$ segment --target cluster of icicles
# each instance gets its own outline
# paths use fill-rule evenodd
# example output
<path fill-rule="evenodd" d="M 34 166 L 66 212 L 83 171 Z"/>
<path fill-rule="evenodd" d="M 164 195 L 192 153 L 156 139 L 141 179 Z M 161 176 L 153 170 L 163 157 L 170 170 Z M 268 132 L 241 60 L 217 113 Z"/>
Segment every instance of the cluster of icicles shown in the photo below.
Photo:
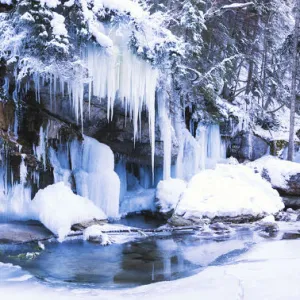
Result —
<path fill-rule="evenodd" d="M 37 101 L 40 102 L 41 98 L 40 94 L 41 88 L 47 82 L 49 83 L 50 93 L 50 102 L 52 107 L 55 100 L 55 96 L 59 93 L 64 96 L 66 92 L 69 97 L 76 116 L 77 122 L 81 121 L 83 126 L 83 118 L 85 94 L 88 93 L 89 113 L 90 111 L 92 97 L 97 97 L 100 101 L 107 98 L 107 120 L 112 121 L 116 101 L 120 102 L 125 111 L 126 117 L 133 123 L 134 133 L 133 131 L 134 143 L 139 136 L 142 110 L 145 109 L 148 113 L 149 132 L 152 149 L 152 164 L 154 164 L 155 122 L 155 99 L 157 83 L 159 75 L 158 69 L 154 68 L 148 61 L 138 58 L 128 47 L 129 34 L 118 35 L 115 30 L 110 30 L 109 35 L 115 45 L 107 51 L 94 44 L 89 44 L 83 51 L 82 58 L 85 68 L 79 67 L 75 69 L 72 79 L 62 77 L 59 72 L 55 74 L 42 74 L 36 71 L 33 75 L 33 78 Z"/>

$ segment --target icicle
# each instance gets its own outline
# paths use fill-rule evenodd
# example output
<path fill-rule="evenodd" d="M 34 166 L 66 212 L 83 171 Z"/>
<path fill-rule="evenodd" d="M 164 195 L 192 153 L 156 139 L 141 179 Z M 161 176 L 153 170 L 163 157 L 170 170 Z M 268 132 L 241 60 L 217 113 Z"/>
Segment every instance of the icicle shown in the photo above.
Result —
<path fill-rule="evenodd" d="M 9 86 L 10 82 L 8 77 L 5 77 L 4 80 L 4 85 L 2 87 L 5 95 L 8 95 L 9 93 Z"/>
<path fill-rule="evenodd" d="M 40 96 L 40 74 L 35 72 L 33 75 L 33 77 L 35 92 L 36 99 L 40 104 L 40 99 L 41 101 Z"/>
<path fill-rule="evenodd" d="M 34 144 L 33 149 L 34 153 L 39 161 L 42 161 L 43 163 L 44 170 L 46 170 L 46 166 L 47 160 L 46 161 L 47 145 L 47 131 L 46 133 L 41 125 L 39 133 L 39 142 L 38 146 L 35 146 Z M 47 127 L 48 129 L 48 126 Z"/>
<path fill-rule="evenodd" d="M 164 172 L 163 179 L 165 180 L 169 179 L 171 176 L 171 161 L 172 139 L 172 128 L 167 109 L 166 104 L 166 97 L 165 92 L 166 91 L 162 90 L 157 93 L 158 103 L 159 111 L 158 109 L 159 123 L 161 134 L 161 140 L 163 141 L 164 153 L 164 163 L 163 174 Z"/>

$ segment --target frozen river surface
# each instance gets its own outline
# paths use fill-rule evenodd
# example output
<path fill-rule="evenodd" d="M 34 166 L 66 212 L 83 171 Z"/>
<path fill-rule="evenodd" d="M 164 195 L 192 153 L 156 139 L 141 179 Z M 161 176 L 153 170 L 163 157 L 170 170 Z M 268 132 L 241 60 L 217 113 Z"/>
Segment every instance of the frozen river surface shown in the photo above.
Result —
<path fill-rule="evenodd" d="M 99 248 L 99 253 L 92 245 L 85 245 L 83 241 L 73 241 L 61 244 L 54 243 L 46 245 L 46 249 L 37 257 L 31 260 L 17 261 L 15 256 L 6 257 L 6 261 L 0 264 L 0 294 L 3 299 L 77 299 L 180 299 L 184 297 L 191 299 L 284 299 L 300 299 L 299 281 L 300 277 L 300 240 L 262 239 L 257 239 L 247 231 L 237 233 L 230 238 L 216 239 L 203 239 L 194 235 L 186 237 L 179 236 L 138 241 L 103 248 Z M 298 223 L 294 223 L 290 228 L 288 224 L 281 224 L 282 230 L 290 230 L 297 231 Z M 81 274 L 72 281 L 68 279 L 81 270 Z M 4 257 L 3 251 L 8 251 L 12 253 L 12 249 L 2 249 L 2 262 Z M 103 277 L 107 276 L 107 281 L 98 279 Z"/>

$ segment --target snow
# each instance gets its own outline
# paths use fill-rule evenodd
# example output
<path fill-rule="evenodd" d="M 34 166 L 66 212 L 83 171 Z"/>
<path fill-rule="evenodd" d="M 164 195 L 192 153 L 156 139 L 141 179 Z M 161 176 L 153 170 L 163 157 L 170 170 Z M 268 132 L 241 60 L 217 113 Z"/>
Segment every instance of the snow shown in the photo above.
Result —
<path fill-rule="evenodd" d="M 251 5 L 255 5 L 254 4 L 253 2 L 248 2 L 246 3 L 234 3 L 227 5 L 222 6 L 221 8 L 224 9 L 231 9 L 231 8 L 235 9 L 240 8 L 244 8 Z"/>
<path fill-rule="evenodd" d="M 67 36 L 68 34 L 67 30 L 65 26 L 65 18 L 61 15 L 55 12 L 53 12 L 53 18 L 50 23 L 53 29 L 53 34 L 57 36 Z"/>
<path fill-rule="evenodd" d="M 101 237 L 101 245 L 105 246 L 111 244 L 111 241 L 108 235 L 102 232 L 102 226 L 98 225 L 93 225 L 84 230 L 84 231 L 83 235 L 85 240 L 88 240 L 93 237 Z"/>
<path fill-rule="evenodd" d="M 272 215 L 268 215 L 270 216 L 267 216 L 260 221 L 260 223 L 275 223 L 275 217 Z"/>
<path fill-rule="evenodd" d="M 91 236 L 92 237 L 101 237 L 101 245 L 105 246 L 113 243 L 116 244 L 122 244 L 139 239 L 146 236 L 145 234 L 134 232 L 132 234 L 131 229 L 134 227 L 130 227 L 118 224 L 106 224 L 102 225 L 93 225 L 84 230 L 83 237 L 85 240 L 89 240 Z M 124 235 L 123 231 L 127 231 Z"/>
<path fill-rule="evenodd" d="M 12 0 L 0 0 L 0 3 L 10 5 L 12 4 Z"/>
<path fill-rule="evenodd" d="M 171 178 L 167 180 L 160 181 L 157 187 L 156 196 L 157 202 L 158 200 L 159 209 L 162 213 L 166 213 L 170 211 L 175 208 L 181 196 L 185 190 L 187 186 L 186 182 L 180 179 L 173 179 Z"/>
<path fill-rule="evenodd" d="M 29 12 L 24 13 L 21 17 L 21 20 L 33 22 L 35 22 L 35 21 L 33 17 Z"/>
<path fill-rule="evenodd" d="M 287 188 L 287 180 L 293 175 L 300 173 L 300 164 L 294 162 L 286 161 L 280 159 L 276 157 L 268 155 L 270 156 L 265 156 L 253 162 L 248 163 L 247 166 L 252 168 L 256 170 L 261 174 L 265 168 L 270 179 L 271 183 L 274 188 L 283 188 L 283 189 Z"/>
<path fill-rule="evenodd" d="M 94 205 L 91 201 L 83 197 L 74 194 L 71 189 L 62 182 L 48 186 L 44 189 L 39 190 L 32 202 L 32 213 L 34 218 L 42 222 L 49 230 L 58 235 L 60 241 L 62 241 L 70 231 L 73 224 L 91 220 L 95 218 L 101 220 L 106 219 L 106 216 L 102 210 Z"/>
<path fill-rule="evenodd" d="M 95 4 L 93 10 L 96 12 L 105 8 L 123 13 L 130 13 L 131 16 L 135 18 L 141 18 L 146 16 L 147 14 L 137 2 L 130 0 L 93 0 L 88 2 Z"/>
<path fill-rule="evenodd" d="M 69 7 L 73 6 L 75 2 L 75 0 L 70 0 L 66 2 L 65 1 L 64 6 Z"/>
<path fill-rule="evenodd" d="M 178 205 L 175 211 L 177 215 L 184 215 L 185 219 L 193 216 L 213 218 L 217 216 L 226 217 L 234 217 L 244 215 L 251 215 L 255 216 L 273 214 L 284 208 L 284 205 L 277 191 L 272 188 L 271 184 L 261 178 L 260 174 L 255 174 L 250 168 L 240 165 L 225 165 L 220 164 L 213 170 L 206 170 L 202 171 L 193 177 L 189 182 L 181 197 Z M 158 197 L 158 205 L 165 209 L 166 196 L 171 188 L 172 184 L 162 183 L 159 189 L 159 194 L 164 196 L 160 199 Z M 179 200 L 174 197 L 173 199 L 173 205 Z"/>

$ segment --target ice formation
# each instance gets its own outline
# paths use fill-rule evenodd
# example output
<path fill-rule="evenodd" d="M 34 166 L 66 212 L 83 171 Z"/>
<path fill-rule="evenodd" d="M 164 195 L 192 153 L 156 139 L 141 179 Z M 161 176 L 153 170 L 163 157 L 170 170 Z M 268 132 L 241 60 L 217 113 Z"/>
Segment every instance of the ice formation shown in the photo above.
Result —
<path fill-rule="evenodd" d="M 226 157 L 226 146 L 224 142 L 222 142 L 220 132 L 219 125 L 216 124 L 206 125 L 199 124 L 196 131 L 196 138 L 193 137 L 191 133 L 187 130 L 183 124 L 179 124 L 176 129 L 179 142 L 179 152 L 176 164 L 176 178 L 188 180 L 201 170 L 214 168 L 217 162 L 223 161 Z"/>
<path fill-rule="evenodd" d="M 0 170 L 0 194 L 1 192 L 0 201 L 0 220 L 18 220 L 29 219 L 31 216 L 30 206 L 31 202 L 31 186 L 26 186 L 27 168 L 25 164 L 25 155 L 23 154 L 21 158 L 20 171 L 20 180 L 15 180 L 13 174 L 13 170 L 9 168 L 8 159 L 3 153 L 2 156 Z"/>
<path fill-rule="evenodd" d="M 133 142 L 139 139 L 141 132 L 142 110 L 148 113 L 149 135 L 151 146 L 151 166 L 138 165 L 138 177 L 126 170 L 126 161 L 119 161 L 114 171 L 114 157 L 110 148 L 85 135 L 84 141 L 74 140 L 64 144 L 59 144 L 55 149 L 48 146 L 48 126 L 40 127 L 39 143 L 33 147 L 34 154 L 47 170 L 47 161 L 54 167 L 54 183 L 64 182 L 80 195 L 89 199 L 110 217 L 116 218 L 119 214 L 119 206 L 122 213 L 134 210 L 154 209 L 154 189 L 161 179 L 179 178 L 187 181 L 200 170 L 211 168 L 224 157 L 223 148 L 218 125 L 199 125 L 195 138 L 186 128 L 181 117 L 177 119 L 170 112 L 167 90 L 170 84 L 166 74 L 163 78 L 155 61 L 155 53 L 160 47 L 177 43 L 171 33 L 163 29 L 159 30 L 159 19 L 152 18 L 136 1 L 85 0 L 62 2 L 58 0 L 40 0 L 41 6 L 49 12 L 52 40 L 48 43 L 53 43 L 67 53 L 69 40 L 73 33 L 69 30 L 67 16 L 59 15 L 59 6 L 71 7 L 76 4 L 81 10 L 89 37 L 93 36 L 95 41 L 90 40 L 80 46 L 74 54 L 74 59 L 61 65 L 57 64 L 44 65 L 37 57 L 29 57 L 22 45 L 28 36 L 26 29 L 14 32 L 8 17 L 0 16 L 4 42 L 0 46 L 0 52 L 8 56 L 8 64 L 14 64 L 16 84 L 14 99 L 17 101 L 21 91 L 28 92 L 32 87 L 27 79 L 24 87 L 24 77 L 31 76 L 38 103 L 42 103 L 41 91 L 48 87 L 50 95 L 50 107 L 54 108 L 59 96 L 69 96 L 77 121 L 83 123 L 84 104 L 86 100 L 90 108 L 93 101 L 102 101 L 107 104 L 107 120 L 112 121 L 115 106 L 124 107 L 125 117 L 133 123 Z M 161 132 L 160 139 L 163 143 L 164 161 L 163 168 L 154 166 L 156 131 L 157 127 L 156 122 Z M 99 16 L 107 9 L 121 16 L 117 22 L 99 22 Z M 176 166 L 172 160 L 172 152 L 177 139 L 179 151 Z M 39 186 L 39 171 L 32 171 L 33 182 Z M 23 15 L 24 21 L 33 21 L 28 13 Z M 9 86 L 8 78 L 5 82 L 6 91 Z M 131 45 L 135 38 L 137 44 Z M 57 8 L 55 13 L 51 8 Z"/>
<path fill-rule="evenodd" d="M 113 153 L 109 147 L 100 143 L 94 139 L 86 136 L 84 136 L 84 140 L 82 142 L 75 140 L 68 144 L 60 145 L 57 151 L 50 149 L 50 161 L 54 168 L 54 174 L 55 182 L 63 181 L 66 185 L 71 185 L 71 175 L 74 176 L 76 190 L 78 194 L 91 200 L 95 205 L 103 210 L 108 217 L 115 218 L 119 215 L 120 180 L 118 176 L 114 171 L 114 157 Z"/>
<path fill-rule="evenodd" d="M 33 79 L 36 92 L 37 101 L 40 101 L 40 90 L 45 82 L 49 82 L 50 94 L 52 106 L 57 94 L 68 92 L 77 120 L 83 122 L 83 108 L 85 91 L 88 91 L 89 108 L 92 96 L 98 97 L 99 101 L 107 99 L 107 116 L 108 120 L 112 120 L 115 103 L 117 100 L 125 110 L 125 114 L 133 123 L 134 133 L 134 142 L 139 136 L 139 125 L 141 121 L 141 114 L 144 108 L 148 113 L 149 131 L 152 149 L 152 160 L 154 165 L 155 121 L 155 95 L 159 71 L 155 68 L 147 61 L 137 57 L 129 48 L 128 43 L 130 39 L 130 30 L 126 29 L 118 30 L 114 28 L 102 25 L 98 32 L 103 32 L 103 36 L 108 37 L 112 42 L 110 49 L 104 49 L 94 44 L 90 44 L 83 50 L 82 61 L 84 66 L 78 65 L 75 69 L 75 74 L 69 77 L 65 75 L 59 70 L 46 70 L 50 73 L 45 73 L 33 72 Z M 59 23 L 57 27 L 57 32 L 64 32 Z"/>

